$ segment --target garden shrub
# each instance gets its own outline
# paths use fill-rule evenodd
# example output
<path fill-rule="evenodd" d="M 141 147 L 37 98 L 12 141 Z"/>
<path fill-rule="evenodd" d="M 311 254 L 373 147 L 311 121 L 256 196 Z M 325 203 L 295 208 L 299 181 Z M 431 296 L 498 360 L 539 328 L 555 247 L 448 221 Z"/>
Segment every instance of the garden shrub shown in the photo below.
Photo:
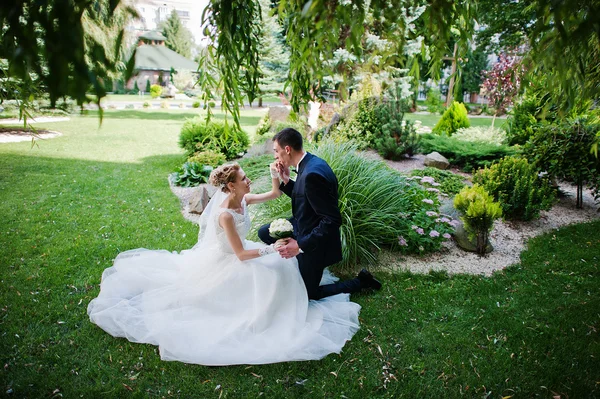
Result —
<path fill-rule="evenodd" d="M 138 84 L 137 80 L 135 80 L 134 85 L 133 91 L 132 89 L 133 94 L 138 94 L 140 90 Z"/>
<path fill-rule="evenodd" d="M 301 120 L 293 121 L 289 119 L 285 121 L 276 121 L 275 124 L 271 126 L 271 130 L 276 133 L 286 128 L 292 128 L 298 131 L 304 136 L 306 136 L 307 129 L 307 125 Z"/>
<path fill-rule="evenodd" d="M 425 168 L 412 170 L 410 174 L 412 177 L 431 178 L 427 180 L 419 179 L 422 184 L 428 183 L 433 187 L 439 189 L 444 194 L 451 196 L 456 195 L 465 185 L 463 177 L 446 170 L 442 170 L 431 167 L 427 167 Z"/>
<path fill-rule="evenodd" d="M 205 119 L 197 117 L 185 121 L 180 134 L 179 143 L 180 147 L 186 150 L 188 157 L 195 153 L 210 150 L 224 154 L 227 160 L 230 160 L 238 157 L 245 152 L 249 144 L 249 139 L 247 134 L 236 126 L 217 121 L 212 121 L 207 124 Z"/>
<path fill-rule="evenodd" d="M 143 104 L 143 108 L 148 108 L 150 107 L 150 103 L 147 101 L 146 100 Z"/>
<path fill-rule="evenodd" d="M 151 85 L 150 92 L 150 94 L 153 99 L 156 98 L 160 97 L 160 96 L 162 93 L 162 87 L 158 85 L 154 84 L 156 85 Z"/>
<path fill-rule="evenodd" d="M 269 132 L 272 126 L 272 122 L 267 112 L 260 120 L 256 130 L 256 134 L 260 136 L 261 136 Z"/>
<path fill-rule="evenodd" d="M 337 125 L 332 134 L 336 140 L 341 142 L 348 141 L 352 141 L 356 143 L 358 149 L 365 149 L 373 145 L 375 136 L 378 135 L 381 128 L 381 124 L 375 109 L 379 103 L 379 98 L 367 98 L 359 101 L 356 105 L 356 110 Z"/>
<path fill-rule="evenodd" d="M 468 114 L 464 104 L 454 101 L 443 114 L 441 118 L 432 130 L 432 133 L 439 134 L 444 134 L 449 136 L 461 128 L 466 128 L 470 127 L 470 122 L 468 118 Z"/>
<path fill-rule="evenodd" d="M 199 101 L 194 101 L 192 105 L 193 108 L 199 108 L 201 104 L 200 103 Z"/>
<path fill-rule="evenodd" d="M 481 186 L 476 184 L 473 186 L 464 188 L 454 197 L 454 207 L 462 214 L 461 219 L 464 224 L 465 230 L 469 235 L 470 239 L 476 239 L 477 254 L 485 255 L 489 234 L 493 227 L 494 220 L 502 216 L 502 210 L 500 204 L 494 201 L 492 196 Z"/>
<path fill-rule="evenodd" d="M 513 155 L 517 152 L 515 148 L 504 145 L 498 145 L 479 142 L 471 142 L 458 140 L 453 137 L 441 136 L 433 134 L 422 134 L 420 143 L 423 153 L 437 152 L 447 158 L 451 164 L 459 166 L 465 171 L 469 172 L 490 165 L 495 161 L 507 156 Z"/>
<path fill-rule="evenodd" d="M 213 167 L 194 162 L 185 162 L 183 166 L 169 176 L 171 182 L 175 185 L 185 187 L 193 187 L 207 182 Z"/>
<path fill-rule="evenodd" d="M 382 103 L 376 109 L 378 119 L 382 125 L 381 128 L 374 133 L 373 147 L 384 159 L 399 160 L 404 159 L 406 155 L 411 156 L 418 150 L 419 137 L 417 133 L 414 123 L 403 119 L 405 112 L 408 108 L 407 102 L 401 99 L 401 88 L 397 85 L 390 93 L 391 100 Z"/>
<path fill-rule="evenodd" d="M 347 274 L 362 263 L 376 264 L 378 250 L 383 247 L 414 253 L 425 253 L 439 249 L 443 241 L 450 238 L 449 233 L 453 231 L 452 220 L 439 214 L 439 201 L 436 194 L 389 167 L 383 161 L 366 158 L 356 151 L 357 147 L 352 143 L 337 143 L 326 137 L 312 152 L 326 160 L 330 164 L 338 179 L 339 204 L 343 222 L 341 229 L 343 252 L 343 261 L 333 269 Z M 291 213 L 291 203 L 287 197 L 259 205 L 256 218 L 265 222 L 281 217 L 289 217 Z"/>
<path fill-rule="evenodd" d="M 212 167 L 216 167 L 222 164 L 227 160 L 224 154 L 211 150 L 206 150 L 204 151 L 199 151 L 195 153 L 190 157 L 188 158 L 188 162 L 194 162 L 203 165 L 207 165 Z"/>
<path fill-rule="evenodd" d="M 592 190 L 596 200 L 600 199 L 600 158 L 596 157 L 590 150 L 600 129 L 598 119 L 591 116 L 580 116 L 560 123 L 542 126 L 526 144 L 523 149 L 524 156 L 539 169 L 548 173 L 552 176 L 577 184 L 577 207 L 581 208 L 583 204 L 583 185 L 587 186 Z"/>
<path fill-rule="evenodd" d="M 441 99 L 440 90 L 436 87 L 431 87 L 427 92 L 425 103 L 426 107 L 427 107 L 427 111 L 433 114 L 441 114 L 445 109 L 443 100 Z"/>
<path fill-rule="evenodd" d="M 152 92 L 151 91 L 151 84 L 149 79 L 147 79 L 146 84 L 145 92 L 148 93 Z"/>
<path fill-rule="evenodd" d="M 507 134 L 504 130 L 490 126 L 491 127 L 485 127 L 482 126 L 478 127 L 460 128 L 451 136 L 454 138 L 461 141 L 478 142 L 486 143 L 490 144 L 501 145 L 505 143 L 507 138 Z"/>
<path fill-rule="evenodd" d="M 524 98 L 523 101 L 515 105 L 511 111 L 507 120 L 508 126 L 507 139 L 509 145 L 524 145 L 534 133 L 537 127 L 539 122 L 536 116 L 539 111 L 538 101 L 533 98 Z"/>
<path fill-rule="evenodd" d="M 538 217 L 541 210 L 550 210 L 556 198 L 556 191 L 552 186 L 550 179 L 524 158 L 506 157 L 489 167 L 478 171 L 473 177 L 473 182 L 481 186 L 500 203 L 504 217 L 508 219 L 528 221 Z"/>

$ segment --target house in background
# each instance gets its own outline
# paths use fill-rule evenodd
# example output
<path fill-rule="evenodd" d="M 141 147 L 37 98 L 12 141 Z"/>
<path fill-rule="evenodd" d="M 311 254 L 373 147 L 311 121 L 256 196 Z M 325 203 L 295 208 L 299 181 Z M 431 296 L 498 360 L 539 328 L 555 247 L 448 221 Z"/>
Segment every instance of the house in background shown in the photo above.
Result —
<path fill-rule="evenodd" d="M 132 78 L 127 82 L 126 86 L 127 90 L 133 90 L 137 80 L 137 85 L 140 90 L 144 91 L 148 80 L 151 85 L 162 83 L 165 87 L 169 82 L 172 69 L 177 70 L 187 70 L 196 74 L 199 65 L 195 62 L 186 58 L 165 46 L 165 42 L 166 38 L 160 33 L 156 31 L 150 31 L 138 37 L 138 46 L 135 55 L 134 73 Z"/>

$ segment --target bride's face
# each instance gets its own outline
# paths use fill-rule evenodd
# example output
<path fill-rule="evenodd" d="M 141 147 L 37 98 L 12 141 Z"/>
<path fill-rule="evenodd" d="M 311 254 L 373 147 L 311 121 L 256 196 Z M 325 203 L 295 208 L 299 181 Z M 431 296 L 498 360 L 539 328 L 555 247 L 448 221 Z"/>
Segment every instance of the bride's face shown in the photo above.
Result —
<path fill-rule="evenodd" d="M 235 190 L 236 194 L 239 193 L 243 195 L 244 195 L 249 192 L 250 192 L 250 187 L 251 181 L 246 175 L 244 171 L 240 168 L 237 173 L 238 175 L 235 183 L 233 183 L 233 189 Z"/>

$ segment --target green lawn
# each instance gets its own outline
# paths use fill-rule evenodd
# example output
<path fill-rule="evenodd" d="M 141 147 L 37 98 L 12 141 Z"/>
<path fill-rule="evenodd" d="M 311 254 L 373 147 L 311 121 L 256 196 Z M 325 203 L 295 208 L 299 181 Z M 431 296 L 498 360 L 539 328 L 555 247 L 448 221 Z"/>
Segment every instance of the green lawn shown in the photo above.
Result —
<path fill-rule="evenodd" d="M 422 114 L 406 113 L 405 118 L 410 121 L 414 121 L 417 120 L 421 121 L 423 125 L 433 128 L 441 118 L 441 115 L 435 114 Z M 493 117 L 474 117 L 470 116 L 469 119 L 472 127 L 481 126 L 492 126 Z M 505 128 L 507 119 L 505 118 L 495 118 L 494 126 L 498 128 Z"/>
<path fill-rule="evenodd" d="M 377 273 L 385 287 L 377 293 L 352 297 L 361 307 L 361 329 L 340 355 L 331 355 L 320 361 L 296 362 L 259 366 L 207 367 L 160 361 L 157 348 L 112 338 L 87 320 L 86 306 L 98 293 L 101 273 L 119 252 L 138 247 L 176 251 L 192 247 L 196 240 L 197 227 L 181 217 L 179 202 L 168 187 L 167 175 L 183 162 L 183 152 L 176 145 L 180 127 L 189 111 L 155 111 L 108 111 L 100 127 L 94 115 L 73 118 L 70 122 L 49 124 L 45 127 L 63 132 L 64 136 L 42 142 L 32 148 L 30 143 L 0 144 L 0 347 L 2 388 L 7 397 L 30 398 L 51 397 L 120 398 L 124 397 L 237 398 L 255 397 L 340 398 L 543 397 L 579 398 L 600 396 L 600 313 L 600 243 L 598 222 L 565 228 L 532 240 L 520 263 L 490 277 L 458 275 L 450 277 L 440 272 L 427 275 Z M 263 157 L 264 166 L 243 160 L 251 176 L 265 171 L 270 157 Z M 260 115 L 244 115 L 247 126 L 258 121 Z"/>

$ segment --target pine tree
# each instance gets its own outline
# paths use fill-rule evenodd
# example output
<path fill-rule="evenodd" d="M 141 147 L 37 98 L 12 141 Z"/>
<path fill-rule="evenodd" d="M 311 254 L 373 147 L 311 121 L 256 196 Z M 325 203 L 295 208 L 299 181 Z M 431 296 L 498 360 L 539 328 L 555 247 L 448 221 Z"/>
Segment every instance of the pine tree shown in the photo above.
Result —
<path fill-rule="evenodd" d="M 193 40 L 191 32 L 184 26 L 175 10 L 173 10 L 168 19 L 163 22 L 161 26 L 163 35 L 166 37 L 165 45 L 172 50 L 187 58 L 191 58 L 191 51 Z"/>
<path fill-rule="evenodd" d="M 260 62 L 262 77 L 259 84 L 261 95 L 268 94 L 277 94 L 282 92 L 289 68 L 289 52 L 285 45 L 285 41 L 282 35 L 282 29 L 278 22 L 276 17 L 271 14 L 272 9 L 270 0 L 260 0 L 263 21 L 261 41 Z"/>
<path fill-rule="evenodd" d="M 150 93 L 151 89 L 151 84 L 149 79 L 147 79 L 146 84 L 145 93 Z"/>

